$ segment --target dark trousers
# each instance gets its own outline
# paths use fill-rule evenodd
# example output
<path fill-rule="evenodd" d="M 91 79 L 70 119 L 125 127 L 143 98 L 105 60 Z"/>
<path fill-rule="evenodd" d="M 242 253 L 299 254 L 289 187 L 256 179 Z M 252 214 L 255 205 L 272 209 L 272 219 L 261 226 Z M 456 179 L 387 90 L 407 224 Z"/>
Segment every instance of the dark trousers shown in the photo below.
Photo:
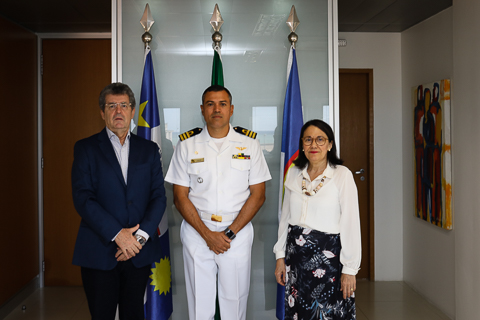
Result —
<path fill-rule="evenodd" d="M 114 320 L 118 304 L 120 320 L 144 320 L 144 296 L 146 286 L 150 272 L 150 266 L 146 266 L 141 268 L 136 268 L 130 260 L 123 262 L 119 262 L 115 268 L 107 271 L 81 267 L 81 272 L 83 284 L 87 299 L 92 320 Z"/>

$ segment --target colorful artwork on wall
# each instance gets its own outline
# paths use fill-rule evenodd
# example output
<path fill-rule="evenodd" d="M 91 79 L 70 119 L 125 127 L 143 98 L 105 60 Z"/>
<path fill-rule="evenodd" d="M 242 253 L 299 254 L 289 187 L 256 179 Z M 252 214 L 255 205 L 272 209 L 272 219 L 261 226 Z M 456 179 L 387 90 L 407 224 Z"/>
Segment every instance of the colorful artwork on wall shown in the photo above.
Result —
<path fill-rule="evenodd" d="M 450 79 L 438 81 L 413 87 L 414 124 L 415 170 L 414 174 L 415 184 L 415 215 L 421 219 L 448 230 L 452 230 L 453 226 L 451 170 L 451 162 L 450 85 Z"/>

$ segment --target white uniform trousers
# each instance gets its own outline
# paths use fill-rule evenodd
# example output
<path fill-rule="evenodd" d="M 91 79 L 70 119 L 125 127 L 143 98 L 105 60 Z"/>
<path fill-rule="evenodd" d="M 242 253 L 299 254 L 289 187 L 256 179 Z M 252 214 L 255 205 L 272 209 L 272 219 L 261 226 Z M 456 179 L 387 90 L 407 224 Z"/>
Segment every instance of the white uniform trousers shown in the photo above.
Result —
<path fill-rule="evenodd" d="M 253 227 L 250 221 L 236 236 L 227 252 L 217 255 L 209 249 L 205 241 L 193 227 L 184 220 L 181 226 L 181 238 L 183 246 L 184 267 L 189 316 L 189 320 L 213 320 L 215 313 L 216 289 L 216 280 L 218 271 L 218 294 L 221 320 L 245 320 L 250 281 L 251 259 L 251 252 L 254 235 Z M 211 231 L 224 231 L 232 222 L 218 222 L 202 220 Z"/>

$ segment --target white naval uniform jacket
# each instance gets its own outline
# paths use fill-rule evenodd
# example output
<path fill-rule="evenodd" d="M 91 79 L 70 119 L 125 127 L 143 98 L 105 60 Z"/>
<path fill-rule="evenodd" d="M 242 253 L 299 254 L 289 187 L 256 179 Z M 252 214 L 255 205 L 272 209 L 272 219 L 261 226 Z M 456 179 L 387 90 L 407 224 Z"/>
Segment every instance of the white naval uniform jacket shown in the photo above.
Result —
<path fill-rule="evenodd" d="M 272 179 L 258 140 L 249 137 L 236 132 L 230 124 L 230 130 L 222 145 L 221 150 L 218 150 L 206 127 L 198 134 L 183 141 L 179 141 L 174 152 L 165 181 L 186 187 L 190 187 L 189 198 L 198 211 L 218 215 L 230 214 L 239 212 L 250 194 L 249 186 Z"/>

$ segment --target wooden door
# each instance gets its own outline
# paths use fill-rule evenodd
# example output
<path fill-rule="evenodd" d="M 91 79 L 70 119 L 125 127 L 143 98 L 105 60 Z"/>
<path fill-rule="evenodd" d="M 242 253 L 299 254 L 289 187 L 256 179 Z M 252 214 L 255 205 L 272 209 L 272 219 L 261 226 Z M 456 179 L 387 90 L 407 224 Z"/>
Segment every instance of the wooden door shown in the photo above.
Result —
<path fill-rule="evenodd" d="M 38 248 L 38 193 L 37 146 L 38 142 L 37 109 L 37 36 L 32 32 L 0 16 L 0 62 L 2 60 L 0 76 L 0 86 L 2 94 L 3 116 L 2 131 L 4 135 L 0 142 L 0 179 L 1 183 L 0 202 L 1 227 L 0 242 L 3 243 L 0 270 L 0 319 L 7 315 L 12 309 L 10 307 L 25 287 L 32 283 L 39 271 Z"/>
<path fill-rule="evenodd" d="M 44 205 L 45 286 L 60 286 L 81 285 L 80 268 L 72 265 L 72 257 L 80 219 L 74 208 L 71 193 L 71 168 L 73 160 L 73 146 L 76 141 L 99 132 L 105 124 L 100 115 L 98 97 L 101 90 L 111 82 L 111 41 L 103 39 L 71 39 L 65 40 L 49 39 L 43 41 L 43 76 L 42 81 L 43 111 Z"/>
<path fill-rule="evenodd" d="M 357 276 L 358 279 L 367 279 L 374 280 L 374 250 L 373 205 L 373 95 L 373 71 L 369 69 L 341 69 L 339 75 L 340 121 L 340 138 L 341 158 L 345 161 L 344 165 L 352 171 L 358 191 L 360 211 L 362 242 L 362 259 L 361 268 Z"/>

